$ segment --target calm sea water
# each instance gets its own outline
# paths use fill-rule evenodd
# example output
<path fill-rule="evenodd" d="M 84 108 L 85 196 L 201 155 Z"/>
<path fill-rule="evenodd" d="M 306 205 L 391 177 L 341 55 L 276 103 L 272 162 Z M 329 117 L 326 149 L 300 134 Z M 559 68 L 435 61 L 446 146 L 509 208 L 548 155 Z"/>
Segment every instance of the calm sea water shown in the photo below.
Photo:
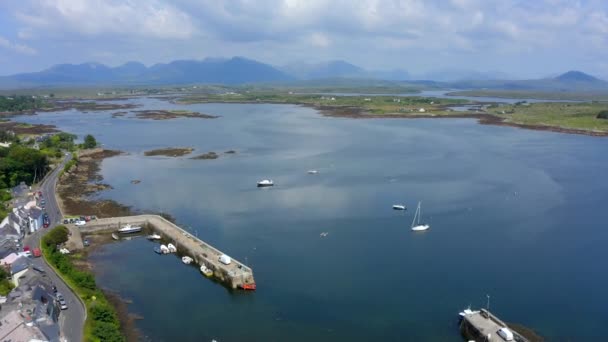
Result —
<path fill-rule="evenodd" d="M 207 104 L 180 106 L 153 99 L 131 99 L 146 109 L 189 109 L 222 116 L 216 120 L 180 119 L 165 121 L 138 120 L 131 117 L 111 118 L 112 111 L 82 113 L 73 111 L 19 117 L 21 121 L 52 124 L 79 135 L 93 133 L 106 147 L 125 151 L 130 154 L 107 159 L 102 164 L 102 176 L 114 189 L 99 194 L 142 210 L 170 212 L 182 226 L 253 268 L 259 289 L 254 293 L 233 292 L 203 277 L 194 267 L 184 266 L 177 257 L 155 255 L 152 243 L 141 239 L 106 245 L 92 255 L 100 285 L 132 299 L 131 310 L 145 318 L 137 323 L 149 341 L 326 341 L 415 340 L 460 341 L 456 320 L 458 311 L 468 305 L 485 307 L 487 294 L 491 295 L 491 309 L 504 320 L 524 324 L 551 340 L 603 340 L 608 319 L 608 276 L 603 263 L 608 257 L 608 211 L 603 209 L 607 199 L 608 139 L 480 125 L 469 119 L 359 120 L 320 117 L 313 109 L 287 105 L 245 104 Z M 145 150 L 175 146 L 193 146 L 199 152 L 237 150 L 237 154 L 210 160 L 142 156 Z M 417 201 L 422 201 L 423 219 L 432 225 L 426 233 L 412 233 L 409 229 Z M 256 189 L 257 180 L 271 177 L 277 185 L 271 189 Z M 390 210 L 393 203 L 406 203 L 408 212 Z M 319 175 L 306 174 L 308 169 L 318 169 Z"/>

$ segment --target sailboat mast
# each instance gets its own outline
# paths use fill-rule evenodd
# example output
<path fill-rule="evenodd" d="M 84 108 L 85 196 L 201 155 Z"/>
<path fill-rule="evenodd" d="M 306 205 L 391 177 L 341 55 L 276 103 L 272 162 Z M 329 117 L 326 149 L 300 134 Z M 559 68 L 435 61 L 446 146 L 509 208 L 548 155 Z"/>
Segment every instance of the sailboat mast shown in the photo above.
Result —
<path fill-rule="evenodd" d="M 416 221 L 416 216 L 417 218 L 418 214 L 419 207 L 417 207 L 414 218 L 413 219 L 411 226 L 411 228 L 413 228 Z"/>
<path fill-rule="evenodd" d="M 418 207 L 419 211 L 418 220 L 418 224 L 420 224 L 420 218 L 422 214 L 421 203 L 422 202 L 419 202 Z"/>

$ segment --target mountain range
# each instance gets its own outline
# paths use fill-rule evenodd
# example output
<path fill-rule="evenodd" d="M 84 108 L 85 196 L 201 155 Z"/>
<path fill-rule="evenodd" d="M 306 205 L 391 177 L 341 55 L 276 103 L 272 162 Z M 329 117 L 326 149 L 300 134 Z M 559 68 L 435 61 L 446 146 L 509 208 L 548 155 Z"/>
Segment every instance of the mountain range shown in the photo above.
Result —
<path fill-rule="evenodd" d="M 17 88 L 51 86 L 141 85 L 214 84 L 236 85 L 241 84 L 264 83 L 291 85 L 319 84 L 325 82 L 342 83 L 379 80 L 395 82 L 400 85 L 419 85 L 461 89 L 481 89 L 534 90 L 567 91 L 608 90 L 608 82 L 599 79 L 579 71 L 570 71 L 555 77 L 531 80 L 509 80 L 507 75 L 496 72 L 483 73 L 463 70 L 445 70 L 419 75 L 417 79 L 423 79 L 428 81 L 413 81 L 411 76 L 406 70 L 367 70 L 345 61 L 337 60 L 321 63 L 295 63 L 280 67 L 276 67 L 243 57 L 234 57 L 229 59 L 217 58 L 209 58 L 202 60 L 178 60 L 167 63 L 160 63 L 148 67 L 138 62 L 131 62 L 115 67 L 109 67 L 100 63 L 60 64 L 39 72 L 25 73 L 0 77 L 0 88 Z"/>

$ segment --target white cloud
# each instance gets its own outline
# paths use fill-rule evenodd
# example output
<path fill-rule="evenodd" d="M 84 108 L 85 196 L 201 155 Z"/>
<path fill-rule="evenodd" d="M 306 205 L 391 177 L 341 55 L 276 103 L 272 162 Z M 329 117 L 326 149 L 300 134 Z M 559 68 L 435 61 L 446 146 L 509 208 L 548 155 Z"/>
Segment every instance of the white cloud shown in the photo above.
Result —
<path fill-rule="evenodd" d="M 0 37 L 0 47 L 15 52 L 22 54 L 29 55 L 33 55 L 38 54 L 36 50 L 26 45 L 12 42 L 5 38 L 1 36 Z"/>
<path fill-rule="evenodd" d="M 325 35 L 326 34 L 316 32 L 316 33 L 311 34 L 310 39 L 311 44 L 316 47 L 327 48 L 331 43 L 330 39 Z"/>
<path fill-rule="evenodd" d="M 34 31 L 52 33 L 57 32 L 65 34 L 92 36 L 108 34 L 127 36 L 141 36 L 164 39 L 190 39 L 196 30 L 188 14 L 174 7 L 167 2 L 140 0 L 123 1 L 109 0 L 28 0 L 23 8 L 17 11 L 16 18 L 27 27 L 21 31 L 26 34 Z"/>

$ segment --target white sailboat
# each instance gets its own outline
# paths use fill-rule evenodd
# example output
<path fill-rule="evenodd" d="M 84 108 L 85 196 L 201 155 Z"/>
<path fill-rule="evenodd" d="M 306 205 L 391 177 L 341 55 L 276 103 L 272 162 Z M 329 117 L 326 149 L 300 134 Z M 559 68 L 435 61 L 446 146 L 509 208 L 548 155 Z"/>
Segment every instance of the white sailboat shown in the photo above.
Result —
<path fill-rule="evenodd" d="M 419 202 L 416 211 L 414 218 L 412 222 L 411 229 L 413 231 L 424 231 L 429 229 L 431 225 L 425 224 L 420 224 L 420 218 L 422 214 L 421 207 L 421 202 Z"/>

